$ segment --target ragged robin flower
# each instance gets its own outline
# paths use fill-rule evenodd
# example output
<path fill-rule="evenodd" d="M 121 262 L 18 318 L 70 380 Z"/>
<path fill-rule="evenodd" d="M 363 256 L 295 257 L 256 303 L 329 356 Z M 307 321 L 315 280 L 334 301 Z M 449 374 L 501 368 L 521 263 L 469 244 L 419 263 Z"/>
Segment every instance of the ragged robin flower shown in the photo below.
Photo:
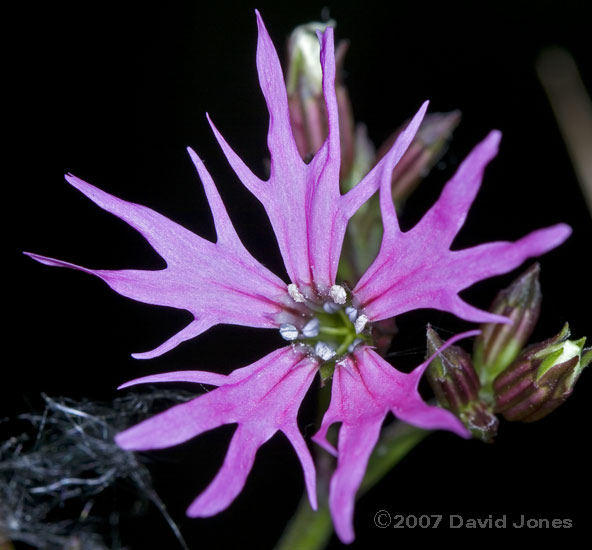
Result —
<path fill-rule="evenodd" d="M 424 403 L 416 388 L 427 363 L 404 375 L 376 353 L 371 340 L 371 324 L 415 309 L 430 308 L 450 312 L 467 321 L 505 323 L 507 318 L 470 306 L 457 293 L 481 280 L 513 270 L 526 259 L 552 250 L 567 238 L 571 229 L 562 224 L 532 232 L 516 242 L 494 242 L 462 250 L 449 250 L 479 188 L 486 165 L 496 154 L 501 133 L 493 131 L 471 151 L 423 219 L 407 232 L 400 230 L 391 194 L 391 174 L 417 132 L 428 105 L 424 104 L 384 157 L 352 190 L 342 196 L 339 189 L 340 154 L 333 29 L 319 33 L 323 92 L 328 118 L 328 137 L 308 164 L 301 157 L 292 134 L 286 89 L 278 56 L 258 12 L 257 70 L 270 117 L 267 143 L 270 156 L 270 175 L 267 182 L 254 175 L 210 121 L 216 139 L 241 182 L 261 201 L 270 219 L 289 280 L 288 284 L 260 264 L 242 245 L 213 182 L 200 157 L 188 150 L 203 184 L 214 219 L 217 242 L 205 240 L 153 210 L 112 196 L 70 174 L 65 179 L 99 206 L 138 230 L 167 264 L 163 270 L 95 270 L 31 253 L 33 259 L 48 265 L 73 268 L 99 277 L 118 293 L 142 302 L 188 310 L 194 318 L 186 327 L 153 350 L 133 355 L 145 359 L 156 357 L 221 323 L 279 330 L 287 345 L 252 364 L 226 375 L 202 371 L 173 372 L 144 377 L 123 385 L 178 381 L 214 385 L 216 389 L 159 414 L 117 435 L 118 445 L 131 450 L 159 449 L 177 444 L 224 424 L 237 424 L 224 463 L 211 483 L 188 508 L 188 516 L 211 516 L 225 509 L 242 490 L 260 446 L 280 430 L 289 439 L 302 465 L 311 505 L 316 507 L 315 466 L 297 423 L 297 409 L 320 368 L 333 373 L 331 402 L 314 440 L 339 457 L 331 483 L 329 502 L 337 534 L 345 543 L 353 540 L 353 509 L 355 496 L 384 419 L 389 411 L 405 422 L 425 429 L 446 429 L 468 438 L 468 431 L 451 412 Z M 384 231 L 381 248 L 373 264 L 351 289 L 335 279 L 348 219 L 379 189 Z M 329 425 L 341 422 L 336 450 L 325 438 Z"/>

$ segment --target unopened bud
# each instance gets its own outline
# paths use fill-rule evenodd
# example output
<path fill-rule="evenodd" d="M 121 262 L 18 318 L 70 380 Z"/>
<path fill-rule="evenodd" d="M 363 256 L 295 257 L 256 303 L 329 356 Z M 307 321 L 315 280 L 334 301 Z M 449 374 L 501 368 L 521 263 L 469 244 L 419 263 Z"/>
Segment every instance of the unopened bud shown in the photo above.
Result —
<path fill-rule="evenodd" d="M 445 150 L 447 144 L 460 120 L 460 110 L 447 113 L 435 113 L 426 115 L 413 141 L 393 171 L 392 180 L 392 195 L 397 206 L 409 195 L 439 159 Z M 356 213 L 350 220 L 344 244 L 344 250 L 339 269 L 340 276 L 346 280 L 356 280 L 360 278 L 377 256 L 382 240 L 383 228 L 379 198 L 379 194 L 374 194 Z M 358 126 L 353 167 L 348 178 L 341 181 L 341 188 L 344 193 L 354 187 L 366 174 L 390 149 L 398 136 L 408 125 L 404 123 L 381 147 L 376 155 L 367 137 L 363 126 Z"/>
<path fill-rule="evenodd" d="M 498 420 L 485 403 L 479 399 L 480 383 L 468 353 L 458 346 L 450 346 L 432 360 L 426 372 L 427 379 L 434 392 L 439 405 L 453 412 L 460 419 L 476 438 L 489 442 L 494 438 L 497 432 Z M 428 356 L 432 355 L 440 349 L 444 343 L 437 333 L 429 326 L 427 332 L 427 350 Z"/>
<path fill-rule="evenodd" d="M 308 160 L 320 149 L 328 135 L 328 125 L 326 107 L 322 89 L 323 76 L 320 61 L 320 43 L 316 33 L 335 26 L 334 20 L 327 23 L 312 22 L 295 28 L 290 36 L 288 44 L 288 53 L 287 90 L 292 130 L 299 152 L 303 159 Z M 348 42 L 341 41 L 337 44 L 335 53 L 336 71 L 335 90 L 338 108 L 341 150 L 341 178 L 345 178 L 351 169 L 354 157 L 355 140 L 353 115 L 350 100 L 342 79 L 342 70 L 344 57 L 348 47 Z"/>
<path fill-rule="evenodd" d="M 492 397 L 491 385 L 496 377 L 513 362 L 530 337 L 538 319 L 540 311 L 542 298 L 539 280 L 540 267 L 536 262 L 505 289 L 499 292 L 489 309 L 490 312 L 507 317 L 512 320 L 513 324 L 487 323 L 481 326 L 481 335 L 476 338 L 474 349 L 474 364 L 486 394 Z"/>
<path fill-rule="evenodd" d="M 567 323 L 559 334 L 545 341 L 528 347 L 518 357 L 504 372 L 497 377 L 493 385 L 497 412 L 502 413 L 507 420 L 513 421 L 532 422 L 547 416 L 569 397 L 582 371 L 592 360 L 592 348 L 584 349 L 586 338 L 582 338 L 576 341 L 568 339 L 570 333 Z"/>
<path fill-rule="evenodd" d="M 406 199 L 435 164 L 442 156 L 446 149 L 453 132 L 460 122 L 461 114 L 459 110 L 446 113 L 429 113 L 424 119 L 415 138 L 395 168 L 392 175 L 392 191 L 394 203 L 400 203 Z M 406 122 L 380 146 L 376 158 L 376 163 L 389 151 L 401 131 L 407 127 Z"/>
<path fill-rule="evenodd" d="M 289 57 L 288 66 L 287 91 L 290 96 L 301 90 L 308 96 L 316 96 L 322 93 L 322 70 L 320 62 L 320 44 L 316 33 L 325 31 L 328 26 L 334 26 L 334 21 L 327 25 L 316 21 L 296 27 L 291 33 L 288 43 L 288 53 Z"/>

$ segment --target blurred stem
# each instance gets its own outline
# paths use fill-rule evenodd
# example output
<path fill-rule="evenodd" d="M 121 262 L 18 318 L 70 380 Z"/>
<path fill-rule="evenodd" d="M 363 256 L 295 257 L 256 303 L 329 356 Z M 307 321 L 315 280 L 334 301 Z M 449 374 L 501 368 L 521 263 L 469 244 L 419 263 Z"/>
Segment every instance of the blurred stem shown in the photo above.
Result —
<path fill-rule="evenodd" d="M 300 502 L 294 515 L 289 522 L 280 539 L 275 547 L 275 550 L 321 550 L 326 547 L 333 530 L 327 502 L 319 502 L 319 508 L 316 512 L 311 509 L 310 504 L 306 495 L 304 495 Z"/>
<path fill-rule="evenodd" d="M 358 498 L 369 490 L 378 482 L 419 443 L 432 432 L 418 428 L 409 425 L 402 422 L 396 421 L 384 430 L 382 435 L 370 458 L 365 476 L 357 495 Z"/>
<path fill-rule="evenodd" d="M 333 531 L 333 527 L 328 506 L 327 491 L 331 469 L 327 467 L 327 461 L 328 455 L 322 453 L 317 461 L 319 478 L 319 486 L 321 490 L 318 511 L 313 511 L 305 494 L 301 500 L 296 511 L 277 544 L 274 550 L 322 550 L 328 543 Z M 396 421 L 385 429 L 369 461 L 365 477 L 357 494 L 357 499 L 370 489 L 379 481 L 409 452 L 431 432 L 427 431 Z"/>
<path fill-rule="evenodd" d="M 590 212 L 592 214 L 592 143 L 592 103 L 583 83 L 574 59 L 567 51 L 561 48 L 555 47 L 542 52 L 536 64 L 537 73 L 547 95 L 561 132 Z"/>

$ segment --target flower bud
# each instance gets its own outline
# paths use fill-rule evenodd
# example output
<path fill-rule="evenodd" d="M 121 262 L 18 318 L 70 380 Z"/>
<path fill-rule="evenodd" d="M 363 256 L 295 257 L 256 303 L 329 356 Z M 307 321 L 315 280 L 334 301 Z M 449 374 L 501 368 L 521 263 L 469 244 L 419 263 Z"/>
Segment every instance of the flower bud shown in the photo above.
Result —
<path fill-rule="evenodd" d="M 303 159 L 308 160 L 320 149 L 328 134 L 328 126 L 326 108 L 322 88 L 322 71 L 320 61 L 320 44 L 316 33 L 336 24 L 333 20 L 326 23 L 312 22 L 295 28 L 289 37 L 288 48 L 287 90 L 292 130 L 299 152 Z M 335 53 L 336 63 L 336 72 L 335 89 L 338 109 L 341 149 L 341 179 L 345 178 L 350 171 L 354 160 L 355 139 L 353 114 L 347 90 L 343 84 L 342 72 L 344 58 L 349 43 L 342 41 L 337 44 Z"/>
<path fill-rule="evenodd" d="M 458 416 L 475 438 L 488 442 L 494 438 L 497 432 L 498 420 L 485 403 L 481 401 L 479 397 L 480 383 L 468 353 L 458 346 L 450 346 L 432 360 L 426 372 L 426 376 L 436 396 L 439 405 L 449 410 Z M 427 352 L 429 356 L 437 352 L 444 343 L 439 336 L 432 328 L 428 326 L 427 333 Z"/>
<path fill-rule="evenodd" d="M 491 397 L 491 385 L 493 381 L 517 356 L 528 340 L 535 326 L 539 316 L 542 298 L 539 280 L 540 267 L 536 262 L 505 289 L 499 292 L 489 309 L 489 312 L 505 316 L 512 320 L 513 324 L 486 323 L 481 326 L 481 335 L 476 338 L 473 355 L 475 367 L 478 373 L 485 392 Z"/>
<path fill-rule="evenodd" d="M 415 138 L 395 168 L 392 175 L 392 186 L 393 200 L 399 204 L 406 199 L 442 156 L 446 149 L 453 132 L 460 122 L 461 114 L 459 110 L 446 113 L 435 113 L 427 114 L 422 123 Z M 402 130 L 406 128 L 406 122 L 380 146 L 376 158 L 376 163 L 387 153 Z"/>
<path fill-rule="evenodd" d="M 413 190 L 441 156 L 453 132 L 460 120 L 460 110 L 447 113 L 434 113 L 426 115 L 413 141 L 393 171 L 392 180 L 393 199 L 398 206 Z M 382 239 L 383 229 L 379 198 L 378 192 L 363 204 L 350 221 L 344 244 L 344 253 L 340 266 L 340 274 L 344 279 L 358 280 L 371 264 L 378 253 Z M 359 124 L 356 135 L 354 162 L 349 177 L 341 182 L 341 188 L 344 193 L 355 186 L 366 174 L 388 151 L 407 124 L 404 124 L 382 145 L 378 153 L 374 154 L 371 144 L 366 136 L 364 127 Z"/>
<path fill-rule="evenodd" d="M 592 348 L 584 349 L 586 338 L 582 338 L 576 341 L 568 339 L 570 332 L 567 323 L 558 335 L 545 341 L 528 347 L 518 357 L 505 371 L 496 378 L 493 385 L 497 412 L 502 413 L 507 420 L 514 421 L 531 422 L 541 419 L 553 411 L 571 395 L 576 382 L 582 371 L 592 360 Z"/>

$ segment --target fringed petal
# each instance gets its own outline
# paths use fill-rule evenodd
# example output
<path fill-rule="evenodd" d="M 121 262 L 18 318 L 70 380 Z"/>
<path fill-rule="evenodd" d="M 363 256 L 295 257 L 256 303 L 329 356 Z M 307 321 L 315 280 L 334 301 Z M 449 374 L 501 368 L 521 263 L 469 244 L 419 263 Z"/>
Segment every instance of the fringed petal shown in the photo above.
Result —
<path fill-rule="evenodd" d="M 539 256 L 558 246 L 567 239 L 572 230 L 567 226 L 562 224 L 536 231 L 513 243 L 507 242 L 490 243 L 460 251 L 450 251 L 450 245 L 463 224 L 470 206 L 479 188 L 486 165 L 496 154 L 501 133 L 494 131 L 475 147 L 445 187 L 439 199 L 416 226 L 404 233 L 399 231 L 391 195 L 390 180 L 383 179 L 381 185 L 381 208 L 385 231 L 379 255 L 353 290 L 357 307 L 362 308 L 371 321 L 386 319 L 414 309 L 431 308 L 449 312 L 469 321 L 478 322 L 508 322 L 505 318 L 478 309 L 465 303 L 457 294 L 478 281 L 513 270 L 529 258 Z"/>
<path fill-rule="evenodd" d="M 129 382 L 121 387 L 145 383 L 180 381 L 218 385 L 219 387 L 186 403 L 177 405 L 118 434 L 115 440 L 123 449 L 142 450 L 166 448 L 186 441 L 204 432 L 226 424 L 238 424 L 223 465 L 215 479 L 188 509 L 189 516 L 206 516 L 215 514 L 228 506 L 240 492 L 252 467 L 257 449 L 279 431 L 285 434 L 293 446 L 302 465 L 307 489 L 312 506 L 316 508 L 315 469 L 311 456 L 299 431 L 297 423 L 298 410 L 318 368 L 317 363 L 301 352 L 285 347 L 244 368 L 236 370 L 227 376 L 200 371 L 175 372 L 149 376 Z"/>
<path fill-rule="evenodd" d="M 419 380 L 432 358 L 426 361 L 409 374 L 402 373 L 394 368 L 369 347 L 362 347 L 337 365 L 333 376 L 331 402 L 324 416 L 319 430 L 312 439 L 332 453 L 333 449 L 325 437 L 331 424 L 341 422 L 337 450 L 338 464 L 331 481 L 329 501 L 331 513 L 337 534 L 345 544 L 354 541 L 353 514 L 356 493 L 363 480 L 369 458 L 377 442 L 382 424 L 389 411 L 401 420 L 424 429 L 445 429 L 464 437 L 470 437 L 469 432 L 450 411 L 427 405 L 418 393 Z M 451 338 L 440 351 L 462 338 L 476 335 L 479 331 L 470 331 Z"/>
<path fill-rule="evenodd" d="M 95 270 L 31 253 L 26 253 L 32 258 L 47 265 L 71 268 L 95 275 L 103 280 L 119 294 L 146 303 L 188 310 L 194 315 L 194 322 L 151 352 L 135 354 L 136 358 L 151 358 L 170 350 L 182 342 L 198 335 L 212 326 L 221 323 L 268 328 L 278 327 L 276 316 L 283 308 L 283 298 L 287 296 L 285 284 L 250 255 L 239 240 L 213 182 L 204 165 L 194 152 L 189 151 L 202 180 L 215 220 L 217 242 L 213 243 L 198 236 L 151 209 L 119 199 L 71 175 L 66 176 L 67 181 L 105 210 L 119 217 L 141 233 L 165 261 L 167 265 L 165 269 L 152 271 L 142 270 Z"/>
<path fill-rule="evenodd" d="M 289 278 L 306 295 L 326 294 L 335 283 L 340 254 L 348 220 L 356 211 L 378 188 L 378 182 L 384 171 L 391 172 L 411 142 L 425 112 L 426 104 L 397 141 L 391 152 L 367 178 L 345 196 L 340 195 L 339 174 L 341 159 L 337 102 L 335 90 L 335 59 L 333 29 L 328 27 L 320 36 L 320 59 L 323 75 L 323 88 L 328 124 L 328 137 L 309 164 L 305 164 L 299 154 L 291 129 L 287 95 L 279 59 L 259 14 L 257 14 L 258 29 L 257 64 L 261 88 L 265 97 L 270 116 L 268 143 L 271 160 L 270 179 L 265 183 L 255 177 L 231 148 L 216 128 L 212 125 L 217 139 L 230 164 L 246 187 L 256 195 L 263 205 L 272 224 Z"/>

